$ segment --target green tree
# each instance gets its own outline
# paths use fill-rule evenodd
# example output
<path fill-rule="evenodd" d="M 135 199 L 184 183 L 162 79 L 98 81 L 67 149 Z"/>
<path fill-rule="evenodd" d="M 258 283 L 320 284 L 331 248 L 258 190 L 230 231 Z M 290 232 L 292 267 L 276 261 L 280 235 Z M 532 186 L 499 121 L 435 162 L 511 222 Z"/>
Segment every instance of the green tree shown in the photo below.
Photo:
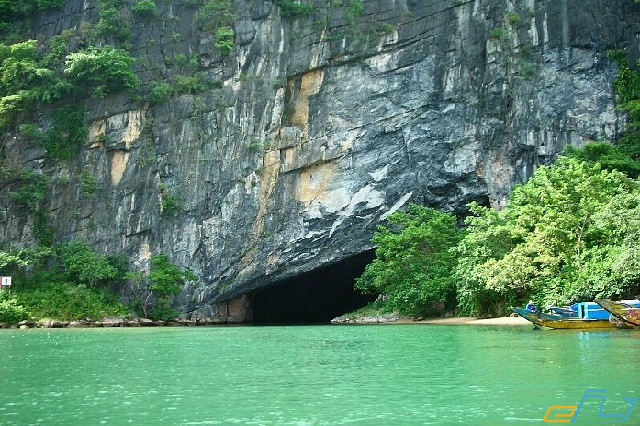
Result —
<path fill-rule="evenodd" d="M 77 241 L 73 241 L 68 243 L 60 245 L 58 249 L 62 271 L 64 278 L 70 282 L 92 286 L 103 284 L 118 278 L 118 271 L 107 256 L 97 253 L 83 242 Z"/>
<path fill-rule="evenodd" d="M 235 34 L 232 28 L 226 27 L 220 27 L 215 31 L 214 38 L 214 44 L 221 52 L 222 56 L 228 56 L 233 48 Z"/>
<path fill-rule="evenodd" d="M 633 178 L 640 176 L 640 144 L 636 148 L 633 138 L 622 138 L 618 145 L 613 145 L 607 142 L 592 142 L 579 149 L 568 147 L 566 153 L 567 155 L 582 161 L 593 163 L 598 162 L 605 169 L 620 171 Z"/>
<path fill-rule="evenodd" d="M 30 313 L 24 306 L 20 305 L 16 299 L 9 296 L 7 291 L 0 291 L 0 323 L 16 323 L 30 318 Z"/>
<path fill-rule="evenodd" d="M 424 316 L 440 314 L 446 309 L 455 306 L 455 278 L 453 273 L 456 263 L 455 253 L 451 250 L 459 241 L 461 234 L 456 228 L 456 219 L 454 215 L 412 204 L 407 211 L 398 211 L 388 217 L 389 226 L 379 226 L 372 241 L 376 244 L 376 259 L 366 267 L 364 274 L 356 280 L 356 288 L 364 292 L 384 294 L 390 307 L 404 314 L 416 316 Z"/>
<path fill-rule="evenodd" d="M 508 206 L 504 211 L 498 212 L 472 205 L 473 216 L 467 220 L 468 232 L 457 249 L 461 257 L 458 267 L 460 306 L 464 312 L 480 314 L 500 313 L 507 303 L 516 304 L 532 296 L 540 303 L 557 305 L 571 302 L 621 294 L 625 289 L 613 272 L 612 265 L 622 255 L 620 243 L 600 226 L 602 211 L 617 197 L 638 191 L 639 183 L 614 170 L 603 170 L 598 163 L 592 164 L 564 157 L 551 167 L 541 167 L 527 183 L 514 189 Z"/>
<path fill-rule="evenodd" d="M 186 281 L 196 280 L 197 276 L 190 271 L 181 269 L 170 261 L 165 253 L 160 253 L 151 257 L 150 262 L 150 271 L 145 280 L 143 276 L 137 277 L 137 287 L 134 291 L 144 315 L 156 319 L 167 320 L 177 317 L 177 312 L 170 307 L 172 295 L 180 291 Z M 155 303 L 151 303 L 155 297 Z"/>
<path fill-rule="evenodd" d="M 91 47 L 87 49 L 72 53 L 67 56 L 65 72 L 76 83 L 83 84 L 89 88 L 93 88 L 93 95 L 102 96 L 124 90 L 136 88 L 139 84 L 139 80 L 132 66 L 134 60 L 126 50 L 105 46 L 103 47 Z"/>
<path fill-rule="evenodd" d="M 30 40 L 11 45 L 0 44 L 0 128 L 10 123 L 19 113 L 27 110 L 37 102 L 48 102 L 60 98 L 70 90 L 70 85 L 64 81 L 52 70 L 41 64 L 38 52 L 37 41 Z"/>

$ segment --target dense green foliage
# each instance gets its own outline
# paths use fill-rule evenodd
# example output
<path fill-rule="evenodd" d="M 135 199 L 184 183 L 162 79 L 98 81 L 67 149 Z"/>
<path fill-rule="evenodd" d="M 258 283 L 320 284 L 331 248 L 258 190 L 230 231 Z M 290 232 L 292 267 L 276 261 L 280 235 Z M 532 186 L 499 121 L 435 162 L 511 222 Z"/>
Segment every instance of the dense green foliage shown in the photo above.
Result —
<path fill-rule="evenodd" d="M 152 0 L 141 0 L 134 3 L 131 7 L 131 11 L 137 14 L 147 16 L 155 16 L 157 11 L 155 2 Z"/>
<path fill-rule="evenodd" d="M 40 205 L 44 200 L 46 196 L 47 184 L 47 180 L 45 176 L 26 169 L 18 169 L 14 178 L 15 180 L 19 182 L 19 186 L 16 192 L 11 193 L 13 200 L 20 206 L 26 209 L 30 212 L 35 212 L 39 209 Z M 1 181 L 5 179 L 0 179 Z"/>
<path fill-rule="evenodd" d="M 640 176 L 640 159 L 637 154 L 640 152 L 640 147 L 634 147 L 632 143 L 633 139 L 628 137 L 623 137 L 617 146 L 612 145 L 606 142 L 592 142 L 579 149 L 568 147 L 567 151 L 567 155 L 582 161 L 593 163 L 597 162 L 601 164 L 604 169 L 614 170 L 618 170 L 631 177 L 636 177 Z"/>
<path fill-rule="evenodd" d="M 84 243 L 78 241 L 74 241 L 59 246 L 61 274 L 66 280 L 94 286 L 107 282 L 117 277 L 118 271 L 109 258 L 94 251 Z"/>
<path fill-rule="evenodd" d="M 0 323 L 16 323 L 30 318 L 30 313 L 24 306 L 20 305 L 15 298 L 10 297 L 8 290 L 0 290 Z"/>
<path fill-rule="evenodd" d="M 206 32 L 213 34 L 213 45 L 218 48 L 223 56 L 227 56 L 233 48 L 235 39 L 235 33 L 233 29 L 233 25 L 235 20 L 235 11 L 234 6 L 231 0 L 207 0 L 201 8 L 197 12 L 195 18 L 196 24 Z"/>
<path fill-rule="evenodd" d="M 591 162 L 599 162 L 603 168 L 618 170 L 633 178 L 640 176 L 640 65 L 632 69 L 629 65 L 624 52 L 619 50 L 609 51 L 609 57 L 619 63 L 619 75 L 614 83 L 619 109 L 626 113 L 629 120 L 621 137 L 614 146 L 604 142 L 597 142 L 591 143 L 580 149 L 569 148 L 567 152 L 572 157 Z"/>
<path fill-rule="evenodd" d="M 87 86 L 93 89 L 93 95 L 103 96 L 123 90 L 136 88 L 139 84 L 139 80 L 132 67 L 134 59 L 124 50 L 107 46 L 103 47 L 93 47 L 67 55 L 65 74 L 66 72 L 74 83 Z"/>
<path fill-rule="evenodd" d="M 129 23 L 124 17 L 127 0 L 98 0 L 100 19 L 96 27 L 96 31 L 99 36 L 106 40 L 110 40 L 121 43 L 126 41 L 131 37 L 131 32 Z"/>
<path fill-rule="evenodd" d="M 197 278 L 194 274 L 187 270 L 183 270 L 178 267 L 169 261 L 168 257 L 165 254 L 161 253 L 154 256 L 150 260 L 150 274 L 149 272 L 150 289 L 162 297 L 166 297 L 180 291 L 185 280 L 194 280 Z"/>
<path fill-rule="evenodd" d="M 74 241 L 52 248 L 24 249 L 17 252 L 0 251 L 0 274 L 15 276 L 12 297 L 16 301 L 11 303 L 11 309 L 17 305 L 22 306 L 26 311 L 26 316 L 35 319 L 54 318 L 62 320 L 82 319 L 88 317 L 96 319 L 111 315 L 123 315 L 129 311 L 117 300 L 116 292 L 125 282 L 128 270 L 127 262 L 119 257 L 100 255 L 82 242 Z M 24 311 L 17 309 L 21 316 L 25 316 Z M 12 320 L 4 322 L 17 322 Z"/>
<path fill-rule="evenodd" d="M 177 317 L 178 312 L 171 308 L 171 298 L 175 293 L 179 292 L 186 281 L 196 280 L 198 278 L 194 274 L 187 270 L 181 269 L 170 261 L 164 253 L 160 253 L 150 258 L 150 270 L 148 276 L 137 274 L 134 286 L 135 300 L 134 305 L 134 309 L 138 310 L 141 315 L 157 320 L 170 320 Z"/>
<path fill-rule="evenodd" d="M 228 56 L 233 48 L 234 44 L 235 33 L 232 28 L 226 27 L 220 27 L 215 31 L 214 38 L 214 44 L 220 51 L 223 56 Z"/>
<path fill-rule="evenodd" d="M 180 291 L 185 282 L 196 280 L 198 276 L 173 264 L 166 255 L 161 253 L 151 257 L 149 274 L 129 272 L 128 259 L 122 255 L 110 256 L 98 253 L 81 241 L 72 241 L 52 247 L 42 247 L 17 251 L 0 251 L 0 274 L 14 276 L 14 284 L 11 299 L 3 304 L 0 298 L 0 322 L 15 322 L 28 318 L 38 320 L 49 318 L 64 320 L 73 320 L 87 318 L 99 319 L 106 316 L 127 315 L 130 310 L 138 310 L 142 314 L 153 319 L 165 320 L 174 319 L 179 313 L 170 307 L 173 295 Z M 117 299 L 122 288 L 131 284 L 134 293 L 132 306 L 127 308 Z"/>
<path fill-rule="evenodd" d="M 16 38 L 21 38 L 21 33 L 25 31 L 29 25 L 29 18 L 33 16 L 37 11 L 41 11 L 60 8 L 66 3 L 66 0 L 0 0 L 0 36 L 9 37 L 16 34 Z"/>
<path fill-rule="evenodd" d="M 539 168 L 528 182 L 514 189 L 507 208 L 500 211 L 474 204 L 469 205 L 472 215 L 466 219 L 466 227 L 456 230 L 454 216 L 413 206 L 408 211 L 390 216 L 390 223 L 397 228 L 380 227 L 373 240 L 377 245 L 377 257 L 357 281 L 356 287 L 365 291 L 385 294 L 390 305 L 401 312 L 416 316 L 437 313 L 432 307 L 444 301 L 450 308 L 452 299 L 456 299 L 460 313 L 481 315 L 504 314 L 508 305 L 518 305 L 531 298 L 543 305 L 562 305 L 601 297 L 608 298 L 632 297 L 640 291 L 640 250 L 636 247 L 640 234 L 640 183 L 615 170 L 606 170 L 598 163 L 590 163 L 569 157 L 562 157 L 552 166 Z"/>
<path fill-rule="evenodd" d="M 53 70 L 45 66 L 38 52 L 36 40 L 31 40 L 11 45 L 0 44 L 0 129 L 15 120 L 18 115 L 27 111 L 39 102 L 51 102 L 59 99 L 71 90 L 71 85 Z"/>
<path fill-rule="evenodd" d="M 455 279 L 451 272 L 455 265 L 455 255 L 451 250 L 458 242 L 460 235 L 456 229 L 456 221 L 454 216 L 432 209 L 411 205 L 407 212 L 399 211 L 389 216 L 389 227 L 380 225 L 372 241 L 377 245 L 375 260 L 367 266 L 365 272 L 356 282 L 356 288 L 368 292 L 386 294 L 388 305 L 404 314 L 419 316 L 438 314 L 455 306 Z"/>
<path fill-rule="evenodd" d="M 638 287 L 640 276 L 625 281 L 615 267 L 621 256 L 629 255 L 622 242 L 631 229 L 603 229 L 603 219 L 611 203 L 618 203 L 619 197 L 640 194 L 640 186 L 637 182 L 616 171 L 602 170 L 599 164 L 590 164 L 569 158 L 561 158 L 553 167 L 540 167 L 528 183 L 515 188 L 507 208 L 499 212 L 472 204 L 471 209 L 474 214 L 467 221 L 466 235 L 459 247 L 459 263 L 457 271 L 459 278 L 458 297 L 461 308 L 467 312 L 486 313 L 499 313 L 505 304 L 517 304 L 531 297 L 542 304 L 563 305 L 572 302 L 603 297 L 633 296 Z"/>
<path fill-rule="evenodd" d="M 309 3 L 299 3 L 295 1 L 291 0 L 275 0 L 274 3 L 279 7 L 283 16 L 292 16 L 309 15 L 313 10 L 313 5 Z"/>
<path fill-rule="evenodd" d="M 93 288 L 68 282 L 47 280 L 39 285 L 17 290 L 14 292 L 20 304 L 24 306 L 33 318 L 39 320 L 43 319 L 74 320 L 89 318 L 94 319 L 99 319 L 109 316 L 127 315 L 129 310 L 119 302 L 114 294 L 100 288 Z"/>

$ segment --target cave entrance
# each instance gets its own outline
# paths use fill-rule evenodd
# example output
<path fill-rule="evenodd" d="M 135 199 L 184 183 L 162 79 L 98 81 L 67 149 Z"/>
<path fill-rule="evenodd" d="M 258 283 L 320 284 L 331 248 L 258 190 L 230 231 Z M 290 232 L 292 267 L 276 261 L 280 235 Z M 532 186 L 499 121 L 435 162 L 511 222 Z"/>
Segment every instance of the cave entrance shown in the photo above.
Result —
<path fill-rule="evenodd" d="M 257 324 L 312 324 L 329 323 L 333 318 L 362 307 L 374 300 L 375 296 L 362 294 L 353 288 L 354 280 L 363 273 L 365 266 L 375 258 L 375 251 L 371 250 L 360 254 L 271 285 L 259 290 L 253 294 L 253 322 Z"/>

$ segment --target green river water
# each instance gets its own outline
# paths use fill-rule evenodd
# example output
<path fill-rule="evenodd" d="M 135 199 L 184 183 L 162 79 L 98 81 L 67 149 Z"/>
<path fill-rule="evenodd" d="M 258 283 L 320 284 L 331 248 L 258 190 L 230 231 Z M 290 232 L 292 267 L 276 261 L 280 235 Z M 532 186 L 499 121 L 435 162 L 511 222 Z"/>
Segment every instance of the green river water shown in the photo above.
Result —
<path fill-rule="evenodd" d="M 459 424 L 488 425 L 541 423 L 549 405 L 577 405 L 588 388 L 606 389 L 605 412 L 626 412 L 629 405 L 622 398 L 640 396 L 640 331 L 536 331 L 527 326 L 506 327 L 425 325 L 387 325 L 383 326 L 265 326 L 173 328 L 70 329 L 0 330 L 0 425 L 185 424 L 363 424 Z M 586 404 L 575 421 L 584 423 L 599 405 Z M 625 424 L 640 424 L 640 406 L 636 406 Z"/>

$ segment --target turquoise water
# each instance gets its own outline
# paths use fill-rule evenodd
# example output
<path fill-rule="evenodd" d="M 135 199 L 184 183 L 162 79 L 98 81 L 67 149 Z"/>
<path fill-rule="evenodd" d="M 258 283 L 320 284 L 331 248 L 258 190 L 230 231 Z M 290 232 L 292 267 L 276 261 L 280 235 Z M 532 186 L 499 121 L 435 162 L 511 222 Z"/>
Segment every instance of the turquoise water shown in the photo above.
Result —
<path fill-rule="evenodd" d="M 203 327 L 195 328 L 77 329 L 0 330 L 0 424 L 79 424 L 295 424 L 466 424 L 483 425 L 540 423 L 550 405 L 578 405 L 587 388 L 606 389 L 606 412 L 627 412 L 622 397 L 640 396 L 640 333 L 631 331 L 535 331 L 527 327 L 498 327 L 423 325 L 388 325 L 380 326 Z M 635 407 L 626 424 L 640 424 L 640 407 Z M 588 419 L 589 404 L 576 420 Z"/>

